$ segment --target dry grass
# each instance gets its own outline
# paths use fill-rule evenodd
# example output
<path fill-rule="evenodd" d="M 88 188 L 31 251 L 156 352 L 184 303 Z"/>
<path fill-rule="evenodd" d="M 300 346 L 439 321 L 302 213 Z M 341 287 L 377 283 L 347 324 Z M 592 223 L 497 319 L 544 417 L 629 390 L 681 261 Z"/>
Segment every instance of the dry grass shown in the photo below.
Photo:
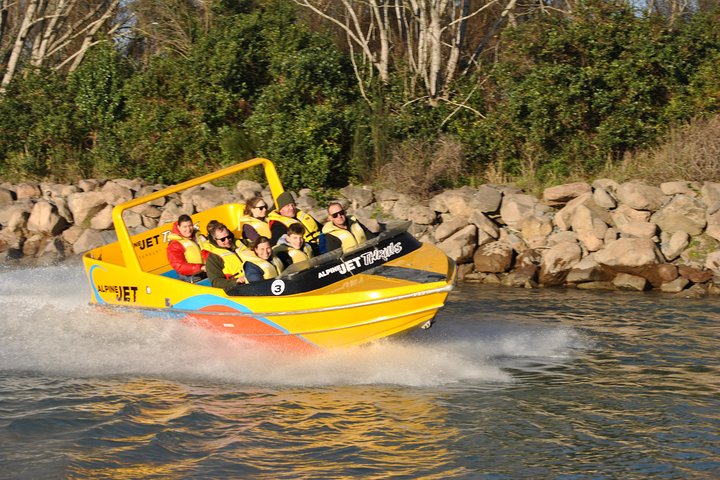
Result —
<path fill-rule="evenodd" d="M 404 142 L 393 150 L 391 162 L 383 166 L 380 170 L 380 183 L 390 189 L 406 194 L 415 198 L 427 198 L 434 192 L 448 186 L 457 183 L 463 173 L 463 153 L 461 143 L 449 136 L 442 136 L 435 142 L 431 143 L 415 139 Z"/>
<path fill-rule="evenodd" d="M 659 184 L 663 182 L 681 180 L 701 182 L 706 181 L 720 182 L 720 114 L 712 117 L 696 119 L 679 128 L 671 129 L 664 143 L 652 149 L 626 155 L 621 165 L 607 168 L 601 175 L 621 181 L 632 179 L 641 179 L 652 184 Z"/>

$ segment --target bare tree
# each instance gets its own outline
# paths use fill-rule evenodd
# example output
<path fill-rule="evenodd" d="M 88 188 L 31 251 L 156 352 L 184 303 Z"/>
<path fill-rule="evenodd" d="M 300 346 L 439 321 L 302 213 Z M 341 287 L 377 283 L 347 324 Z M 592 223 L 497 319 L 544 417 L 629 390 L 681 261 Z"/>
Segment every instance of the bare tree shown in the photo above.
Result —
<path fill-rule="evenodd" d="M 200 0 L 135 0 L 131 6 L 134 18 L 132 31 L 132 35 L 135 41 L 142 43 L 142 53 L 147 55 L 170 52 L 186 58 L 190 55 L 198 36 L 199 32 L 207 32 L 212 22 L 211 11 L 207 2 Z"/>
<path fill-rule="evenodd" d="M 449 100 L 452 84 L 459 70 L 462 57 L 469 59 L 474 47 L 467 39 L 467 26 L 472 19 L 489 10 L 497 10 L 502 19 L 510 17 L 516 0 L 343 0 L 293 0 L 299 5 L 328 21 L 345 33 L 350 53 L 359 52 L 360 62 L 353 63 L 361 93 L 370 101 L 366 95 L 367 84 L 373 77 L 374 71 L 382 82 L 388 83 L 390 69 L 402 63 L 408 67 L 413 77 L 411 81 L 413 86 L 422 85 L 423 97 L 432 104 Z M 393 51 L 403 56 L 393 58 Z"/>
<path fill-rule="evenodd" d="M 89 49 L 98 42 L 109 38 L 119 26 L 117 22 L 122 4 L 121 0 L 97 0 L 90 2 L 79 0 L 0 0 L 0 56 L 8 61 L 1 63 L 2 79 L 0 86 L 0 94 L 4 91 L 20 69 L 25 65 L 36 67 L 45 67 L 73 71 L 80 63 Z"/>

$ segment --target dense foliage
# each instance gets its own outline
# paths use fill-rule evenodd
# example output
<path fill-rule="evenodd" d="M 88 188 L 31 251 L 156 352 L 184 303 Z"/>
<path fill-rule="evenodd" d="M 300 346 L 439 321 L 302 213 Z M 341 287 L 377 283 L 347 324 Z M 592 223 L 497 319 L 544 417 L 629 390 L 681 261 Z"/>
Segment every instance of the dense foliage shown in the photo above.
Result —
<path fill-rule="evenodd" d="M 483 58 L 480 66 L 454 81 L 454 101 L 430 103 L 409 96 L 401 65 L 392 72 L 389 84 L 376 84 L 361 97 L 349 56 L 319 27 L 299 22 L 292 2 L 271 0 L 254 2 L 215 2 L 211 27 L 193 29 L 192 50 L 188 55 L 158 54 L 143 62 L 132 61 L 127 50 L 109 40 L 94 47 L 77 70 L 66 76 L 50 71 L 29 69 L 14 79 L 0 100 L 0 177 L 14 182 L 24 178 L 67 180 L 90 176 L 139 177 L 168 184 L 253 156 L 265 156 L 277 162 L 286 187 L 334 187 L 394 171 L 382 167 L 396 160 L 398 165 L 437 166 L 442 159 L 428 159 L 428 163 L 403 161 L 403 152 L 449 150 L 432 146 L 454 142 L 465 160 L 457 175 L 457 158 L 453 158 L 453 175 L 442 182 L 469 183 L 490 171 L 510 176 L 529 175 L 548 182 L 571 173 L 590 174 L 630 152 L 656 145 L 670 129 L 696 117 L 720 112 L 720 14 L 695 13 L 670 24 L 666 18 L 641 16 L 626 6 L 597 1 L 571 15 L 532 14 L 502 36 L 492 58 Z"/>

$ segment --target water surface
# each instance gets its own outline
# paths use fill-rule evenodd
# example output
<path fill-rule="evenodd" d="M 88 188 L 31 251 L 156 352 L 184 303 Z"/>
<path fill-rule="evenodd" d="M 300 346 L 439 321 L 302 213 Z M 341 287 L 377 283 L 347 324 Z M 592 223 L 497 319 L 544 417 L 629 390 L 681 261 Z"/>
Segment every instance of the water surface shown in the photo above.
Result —
<path fill-rule="evenodd" d="M 464 284 L 455 291 L 432 329 L 368 346 L 308 356 L 280 355 L 231 338 L 171 321 L 131 314 L 104 314 L 87 305 L 90 295 L 79 264 L 0 272 L 0 478 L 490 478 L 717 478 L 720 474 L 720 310 L 717 298 L 691 299 L 655 294 L 509 289 Z"/>

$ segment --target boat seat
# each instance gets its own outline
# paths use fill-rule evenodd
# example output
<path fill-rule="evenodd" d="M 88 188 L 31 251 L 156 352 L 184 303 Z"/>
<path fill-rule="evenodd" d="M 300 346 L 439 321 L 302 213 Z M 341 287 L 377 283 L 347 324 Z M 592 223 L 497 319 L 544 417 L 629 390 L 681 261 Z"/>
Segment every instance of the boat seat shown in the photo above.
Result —
<path fill-rule="evenodd" d="M 170 270 L 159 274 L 162 276 L 175 279 L 180 280 L 178 274 L 175 270 L 171 268 Z M 207 278 L 195 283 L 195 285 L 211 286 L 211 281 Z"/>

